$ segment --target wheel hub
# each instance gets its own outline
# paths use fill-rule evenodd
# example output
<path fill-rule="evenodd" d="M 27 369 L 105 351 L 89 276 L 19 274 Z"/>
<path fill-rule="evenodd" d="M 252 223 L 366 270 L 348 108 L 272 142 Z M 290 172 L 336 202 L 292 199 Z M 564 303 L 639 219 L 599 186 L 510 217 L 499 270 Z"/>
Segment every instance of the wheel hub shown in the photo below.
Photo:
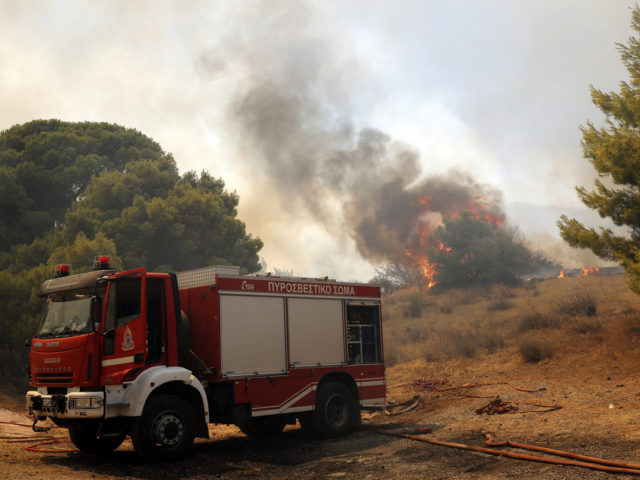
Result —
<path fill-rule="evenodd" d="M 327 401 L 327 418 L 333 426 L 338 427 L 342 425 L 346 420 L 348 415 L 348 411 L 346 403 L 343 397 L 339 395 L 334 395 Z"/>
<path fill-rule="evenodd" d="M 166 414 L 159 416 L 152 430 L 155 441 L 163 445 L 172 446 L 178 443 L 182 439 L 184 432 L 184 426 L 181 419 L 176 415 L 172 413 L 166 413 Z"/>

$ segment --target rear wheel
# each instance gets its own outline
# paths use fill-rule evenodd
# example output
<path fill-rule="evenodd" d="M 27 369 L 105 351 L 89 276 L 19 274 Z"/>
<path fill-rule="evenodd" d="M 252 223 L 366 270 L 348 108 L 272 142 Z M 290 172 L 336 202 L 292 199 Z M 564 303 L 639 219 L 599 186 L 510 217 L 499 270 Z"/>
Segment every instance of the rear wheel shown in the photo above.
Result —
<path fill-rule="evenodd" d="M 360 412 L 358 403 L 351 392 L 344 384 L 336 382 L 327 382 L 320 387 L 316 399 L 316 409 L 311 419 L 311 426 L 316 434 L 323 437 L 333 437 L 343 435 L 356 429 L 360 423 Z"/>
<path fill-rule="evenodd" d="M 69 429 L 69 436 L 74 445 L 80 450 L 86 453 L 99 453 L 103 454 L 111 452 L 120 446 L 124 440 L 126 436 L 124 433 L 114 436 L 99 436 L 92 432 L 83 431 L 79 430 Z"/>
<path fill-rule="evenodd" d="M 191 447 L 195 436 L 195 421 L 193 411 L 188 403 L 181 398 L 173 395 L 163 395 L 151 399 L 145 407 L 141 416 L 134 421 L 131 437 L 134 447 L 138 455 L 145 460 L 149 461 L 158 460 L 175 460 L 184 456 Z"/>

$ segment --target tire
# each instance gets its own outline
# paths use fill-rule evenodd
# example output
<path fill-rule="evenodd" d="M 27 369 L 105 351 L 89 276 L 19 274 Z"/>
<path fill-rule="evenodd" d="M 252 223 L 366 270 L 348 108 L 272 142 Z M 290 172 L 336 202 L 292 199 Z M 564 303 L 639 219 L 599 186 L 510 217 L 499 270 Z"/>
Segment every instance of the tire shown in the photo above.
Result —
<path fill-rule="evenodd" d="M 127 435 L 123 433 L 117 436 L 107 437 L 98 436 L 94 433 L 80 430 L 68 429 L 69 436 L 74 445 L 80 450 L 86 453 L 99 454 L 104 454 L 111 453 L 121 445 Z"/>
<path fill-rule="evenodd" d="M 181 398 L 173 395 L 162 395 L 149 400 L 142 413 L 133 423 L 131 435 L 133 444 L 136 452 L 143 460 L 148 461 L 166 460 L 171 461 L 182 458 L 190 449 L 193 444 L 195 433 L 195 420 L 193 411 L 189 404 Z"/>
<path fill-rule="evenodd" d="M 316 435 L 327 438 L 344 435 L 356 429 L 360 424 L 360 412 L 359 405 L 349 389 L 344 384 L 336 382 L 327 382 L 320 387 L 316 399 L 316 409 L 311 419 L 311 426 Z"/>
<path fill-rule="evenodd" d="M 241 431 L 247 435 L 247 436 L 261 438 L 276 436 L 282 433 L 285 426 L 285 422 L 283 418 L 279 416 L 269 416 L 267 417 L 262 417 L 252 418 L 245 424 L 240 427 Z"/>

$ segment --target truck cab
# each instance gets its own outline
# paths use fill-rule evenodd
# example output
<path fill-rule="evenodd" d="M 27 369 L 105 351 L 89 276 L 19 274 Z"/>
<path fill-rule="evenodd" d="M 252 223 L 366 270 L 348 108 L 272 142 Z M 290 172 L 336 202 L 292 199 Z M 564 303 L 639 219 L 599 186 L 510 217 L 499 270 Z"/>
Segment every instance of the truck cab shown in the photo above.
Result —
<path fill-rule="evenodd" d="M 168 446 L 182 444 L 182 436 L 190 443 L 195 435 L 208 436 L 205 411 L 206 397 L 202 386 L 189 370 L 179 367 L 178 347 L 180 312 L 176 305 L 177 291 L 175 276 L 159 273 L 149 273 L 143 268 L 117 273 L 109 267 L 108 257 L 96 258 L 94 271 L 70 276 L 68 266 L 56 266 L 56 277 L 43 283 L 38 293 L 45 298 L 40 324 L 31 344 L 29 364 L 31 390 L 27 394 L 27 408 L 36 420 L 49 417 L 59 426 L 68 428 L 71 439 L 79 449 L 89 452 L 106 452 L 117 448 L 127 435 L 131 434 L 135 443 L 150 442 L 142 439 L 138 421 L 146 404 L 154 396 L 171 396 L 170 401 L 184 403 L 195 400 L 195 411 L 184 414 L 186 420 L 171 417 L 155 429 L 156 437 L 163 439 Z M 145 377 L 154 379 L 148 384 L 142 381 Z M 180 455 L 188 445 L 180 448 Z M 194 421 L 197 413 L 200 422 Z M 188 429 L 181 423 L 189 423 Z"/>

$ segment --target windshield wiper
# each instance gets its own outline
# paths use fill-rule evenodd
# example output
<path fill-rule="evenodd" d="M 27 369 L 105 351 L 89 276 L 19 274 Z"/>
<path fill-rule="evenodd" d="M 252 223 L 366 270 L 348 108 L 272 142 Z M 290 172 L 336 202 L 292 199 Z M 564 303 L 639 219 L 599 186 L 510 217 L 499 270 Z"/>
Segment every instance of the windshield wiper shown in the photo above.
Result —
<path fill-rule="evenodd" d="M 51 338 L 55 336 L 55 334 L 51 332 L 47 332 L 49 333 L 41 333 L 37 334 L 35 338 L 41 338 L 39 339 L 47 338 Z"/>

